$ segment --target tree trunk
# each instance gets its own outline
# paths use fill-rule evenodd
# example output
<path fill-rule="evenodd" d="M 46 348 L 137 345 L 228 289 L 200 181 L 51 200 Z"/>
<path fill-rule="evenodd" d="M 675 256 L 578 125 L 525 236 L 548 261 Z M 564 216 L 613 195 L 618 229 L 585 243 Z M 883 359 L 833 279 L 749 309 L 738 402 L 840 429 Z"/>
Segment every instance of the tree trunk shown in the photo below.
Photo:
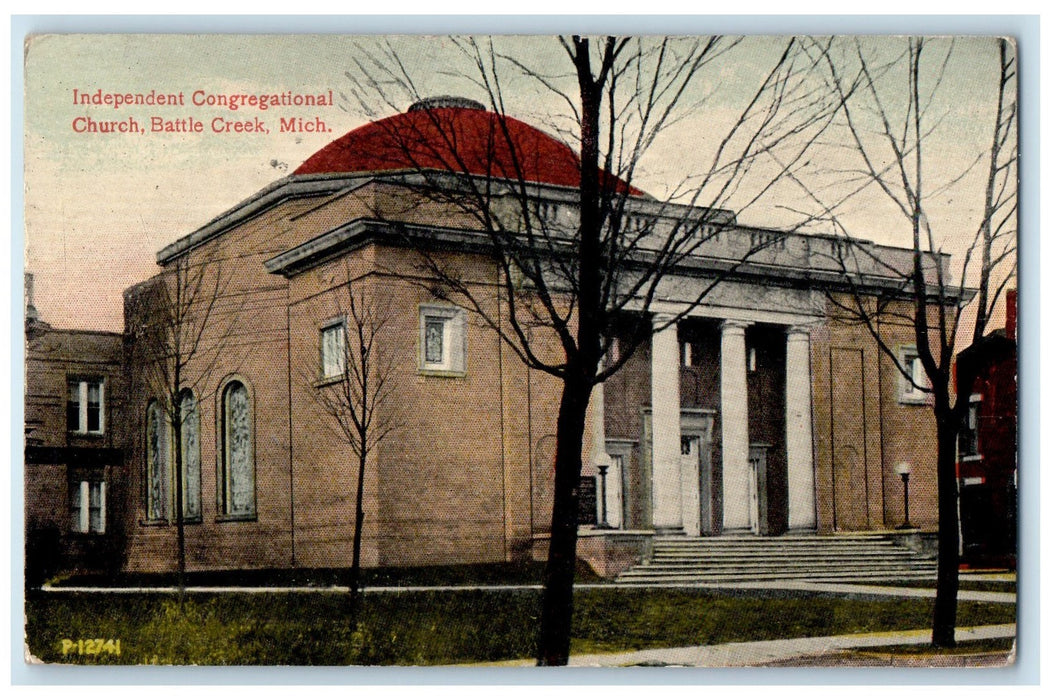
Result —
<path fill-rule="evenodd" d="M 600 272 L 602 218 L 598 162 L 602 79 L 596 81 L 591 72 L 588 39 L 573 38 L 578 47 L 574 57 L 581 97 L 581 138 L 579 203 L 580 207 L 579 242 L 576 261 L 578 266 L 578 310 L 577 343 L 575 348 L 566 347 L 567 364 L 557 422 L 554 497 L 548 560 L 546 565 L 537 658 L 538 666 L 563 666 L 568 664 L 573 612 L 573 587 L 576 564 L 577 527 L 580 477 L 582 468 L 582 451 L 587 409 L 600 356 L 603 304 L 601 293 L 603 276 Z M 607 40 L 605 61 L 611 60 L 613 40 Z"/>
<path fill-rule="evenodd" d="M 573 609 L 573 587 L 576 561 L 578 492 L 582 466 L 582 452 L 586 411 L 591 392 L 592 384 L 576 372 L 565 377 L 557 424 L 554 497 L 549 552 L 545 571 L 537 661 L 537 666 L 563 666 L 568 663 Z"/>
<path fill-rule="evenodd" d="M 175 473 L 175 510 L 177 545 L 177 583 L 179 602 L 182 602 L 185 592 L 186 563 L 185 548 L 185 532 L 183 512 L 184 491 L 183 486 L 183 457 L 182 443 L 183 417 L 181 413 L 182 406 L 177 392 L 177 400 L 172 413 L 174 417 L 173 424 L 174 457 Z"/>
<path fill-rule="evenodd" d="M 941 401 L 936 400 L 935 410 L 937 429 L 938 510 L 939 514 L 937 588 L 933 618 L 932 645 L 936 647 L 955 647 L 955 634 L 959 580 L 959 550 L 958 489 L 956 469 L 956 442 L 958 435 L 958 426 L 947 400 Z"/>
<path fill-rule="evenodd" d="M 352 561 L 349 584 L 350 594 L 350 601 L 349 606 L 351 629 L 357 629 L 360 592 L 360 557 L 364 516 L 363 505 L 364 476 L 366 467 L 367 455 L 363 448 L 358 462 L 357 486 L 355 504 L 355 517 L 353 541 Z M 361 444 L 364 445 L 364 437 Z"/>

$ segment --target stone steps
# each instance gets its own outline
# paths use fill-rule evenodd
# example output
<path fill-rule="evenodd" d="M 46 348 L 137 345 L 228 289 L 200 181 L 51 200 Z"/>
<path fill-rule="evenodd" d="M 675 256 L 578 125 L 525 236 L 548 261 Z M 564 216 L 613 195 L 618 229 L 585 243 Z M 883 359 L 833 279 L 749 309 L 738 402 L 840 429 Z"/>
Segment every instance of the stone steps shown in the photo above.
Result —
<path fill-rule="evenodd" d="M 785 556 L 813 551 L 865 555 L 874 555 L 900 553 L 901 549 L 893 545 L 879 547 L 867 545 L 849 546 L 831 544 L 825 547 L 819 545 L 812 547 L 766 548 L 747 545 L 705 548 L 701 547 L 661 549 L 656 555 L 665 557 L 684 556 L 693 556 L 699 554 L 735 556 L 751 554 L 766 556 L 779 555 Z"/>
<path fill-rule="evenodd" d="M 676 572 L 730 571 L 747 571 L 824 570 L 832 569 L 838 571 L 850 570 L 861 571 L 877 568 L 887 568 L 920 566 L 921 562 L 903 558 L 845 562 L 841 559 L 808 559 L 788 562 L 772 562 L 765 560 L 755 560 L 743 562 L 720 562 L 698 561 L 668 563 L 664 562 L 650 562 L 644 566 L 650 569 L 658 568 L 663 571 Z"/>
<path fill-rule="evenodd" d="M 622 573 L 616 578 L 616 582 L 642 585 L 724 583 L 759 581 L 799 580 L 829 582 L 840 581 L 871 581 L 933 578 L 937 572 L 934 558 L 913 551 L 895 542 L 891 537 L 873 532 L 848 535 L 821 536 L 815 535 L 792 535 L 780 537 L 759 537 L 752 535 L 734 535 L 707 538 L 659 537 L 654 542 L 653 554 L 649 560 Z"/>

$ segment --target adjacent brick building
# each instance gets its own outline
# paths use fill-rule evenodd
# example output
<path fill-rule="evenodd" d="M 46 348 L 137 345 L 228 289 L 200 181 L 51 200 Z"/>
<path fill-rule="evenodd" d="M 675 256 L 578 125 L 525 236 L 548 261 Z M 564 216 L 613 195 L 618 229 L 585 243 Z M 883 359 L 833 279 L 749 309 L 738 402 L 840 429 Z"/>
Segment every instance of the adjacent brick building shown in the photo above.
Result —
<path fill-rule="evenodd" d="M 1017 516 L 1017 326 L 1017 294 L 1013 289 L 1007 293 L 1006 327 L 995 331 L 960 353 L 957 361 L 958 371 L 974 372 L 976 378 L 969 401 L 968 415 L 959 439 L 958 464 L 962 550 L 962 561 L 971 566 L 1014 566 L 1016 558 Z"/>
<path fill-rule="evenodd" d="M 122 545 L 120 510 L 113 507 L 114 497 L 119 499 L 124 480 L 123 453 L 114 428 L 120 422 L 123 387 L 121 369 L 122 338 L 117 333 L 54 328 L 38 317 L 32 302 L 32 277 L 27 275 L 25 438 L 25 496 L 26 580 L 37 582 L 61 570 L 86 572 L 111 571 L 119 568 Z"/>
<path fill-rule="evenodd" d="M 577 160 L 570 148 L 520 121 L 503 121 L 467 100 L 438 100 L 415 105 L 409 112 L 358 128 L 318 152 L 296 170 L 158 253 L 159 275 L 125 292 L 124 406 L 117 443 L 124 450 L 119 511 L 110 514 L 122 524 L 120 567 L 133 571 L 172 570 L 177 562 L 171 427 L 144 343 L 170 314 L 152 300 L 191 284 L 200 293 L 188 307 L 187 324 L 202 323 L 182 377 L 185 532 L 189 570 L 288 567 L 340 567 L 349 565 L 356 485 L 353 455 L 317 399 L 341 370 L 330 354 L 347 341 L 347 287 L 391 318 L 379 337 L 398 369 L 392 385 L 398 428 L 372 452 L 366 474 L 363 561 L 368 567 L 506 561 L 542 553 L 550 515 L 555 424 L 560 388 L 550 376 L 526 368 L 493 331 L 508 322 L 510 301 L 498 289 L 499 272 L 475 220 L 456 203 L 456 188 L 471 182 L 529 182 L 531 205 L 548 225 L 574 229 Z M 902 378 L 863 328 L 835 319 L 829 295 L 839 293 L 843 240 L 744 227 L 722 211 L 720 231 L 672 271 L 642 322 L 653 325 L 653 335 L 592 398 L 585 475 L 588 509 L 582 553 L 600 558 L 627 542 L 616 556 L 629 560 L 655 534 L 711 536 L 738 531 L 773 537 L 791 531 L 832 532 L 894 528 L 905 519 L 895 465 L 907 460 L 913 468 L 911 522 L 926 530 L 936 528 L 934 424 L 925 397 Z M 885 294 L 894 287 L 879 267 L 909 260 L 912 251 L 861 243 L 872 253 L 852 281 L 868 294 Z M 698 211 L 659 203 L 631 188 L 630 213 L 658 230 Z M 453 270 L 483 303 L 488 322 L 454 302 L 431 273 L 435 264 Z M 884 340 L 911 367 L 910 327 L 885 327 Z M 446 163 L 451 150 L 459 167 L 439 192 L 420 170 Z M 461 138 L 449 140 L 432 131 L 437 122 L 455 125 Z M 556 352 L 539 328 L 533 341 L 538 353 Z M 689 301 L 713 279 L 721 280 L 698 305 Z M 727 274 L 724 261 L 747 259 Z M 521 202 L 508 194 L 507 213 Z"/>

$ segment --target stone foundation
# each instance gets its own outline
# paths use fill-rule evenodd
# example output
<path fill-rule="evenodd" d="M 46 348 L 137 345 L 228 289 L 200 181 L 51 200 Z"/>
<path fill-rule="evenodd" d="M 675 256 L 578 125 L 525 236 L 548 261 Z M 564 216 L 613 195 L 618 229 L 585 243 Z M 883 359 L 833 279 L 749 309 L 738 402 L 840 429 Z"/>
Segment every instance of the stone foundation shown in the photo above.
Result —
<path fill-rule="evenodd" d="M 629 568 L 650 558 L 652 554 L 654 532 L 650 530 L 607 530 L 590 528 L 580 530 L 578 534 L 577 557 L 589 564 L 598 575 L 604 578 L 612 578 Z M 532 556 L 535 561 L 546 561 L 549 547 L 550 534 L 536 534 L 533 539 Z"/>

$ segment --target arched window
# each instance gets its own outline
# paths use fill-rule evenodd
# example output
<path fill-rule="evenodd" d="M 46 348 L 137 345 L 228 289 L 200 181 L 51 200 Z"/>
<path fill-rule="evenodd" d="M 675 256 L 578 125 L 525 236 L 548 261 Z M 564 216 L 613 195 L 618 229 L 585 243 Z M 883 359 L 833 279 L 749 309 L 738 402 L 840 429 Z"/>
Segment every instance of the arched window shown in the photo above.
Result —
<path fill-rule="evenodd" d="M 199 520 L 202 514 L 201 509 L 201 460 L 200 437 L 200 416 L 198 403 L 191 390 L 187 390 L 182 393 L 180 402 L 182 427 L 181 434 L 181 449 L 183 465 L 183 518 L 189 520 Z"/>
<path fill-rule="evenodd" d="M 255 488 L 251 405 L 248 389 L 241 381 L 234 380 L 228 383 L 222 393 L 221 421 L 222 449 L 221 453 L 222 469 L 220 484 L 220 503 L 223 514 L 230 516 L 246 517 L 255 515 Z"/>
<path fill-rule="evenodd" d="M 146 486 L 147 520 L 152 521 L 166 521 L 170 515 L 169 505 L 169 446 L 166 415 L 158 401 L 152 399 L 147 406 L 146 433 Z"/>

